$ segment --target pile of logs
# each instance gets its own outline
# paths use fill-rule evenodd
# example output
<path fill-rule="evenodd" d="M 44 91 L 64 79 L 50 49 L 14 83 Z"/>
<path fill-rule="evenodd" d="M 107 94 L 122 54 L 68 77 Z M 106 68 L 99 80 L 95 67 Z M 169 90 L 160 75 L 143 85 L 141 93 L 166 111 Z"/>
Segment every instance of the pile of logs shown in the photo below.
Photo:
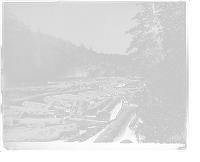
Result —
<path fill-rule="evenodd" d="M 68 90 L 67 93 L 51 93 L 43 94 L 32 97 L 15 100 L 13 105 L 5 106 L 3 115 L 7 117 L 3 120 L 4 126 L 9 126 L 13 129 L 6 129 L 3 133 L 3 137 L 4 141 L 53 141 L 76 142 L 93 142 L 97 143 L 102 142 L 114 142 L 129 143 L 126 138 L 128 132 L 130 131 L 129 127 L 130 123 L 132 127 L 143 120 L 140 117 L 144 111 L 143 107 L 139 107 L 138 99 L 130 93 L 110 95 L 103 98 L 98 102 L 93 99 L 87 100 L 80 99 L 80 96 L 71 95 L 65 95 L 70 93 Z M 137 82 L 137 86 L 141 85 L 144 86 L 148 81 Z M 71 92 L 76 93 L 81 92 L 76 90 Z M 59 97 L 60 94 L 63 97 Z M 63 99 L 65 97 L 68 99 Z"/>

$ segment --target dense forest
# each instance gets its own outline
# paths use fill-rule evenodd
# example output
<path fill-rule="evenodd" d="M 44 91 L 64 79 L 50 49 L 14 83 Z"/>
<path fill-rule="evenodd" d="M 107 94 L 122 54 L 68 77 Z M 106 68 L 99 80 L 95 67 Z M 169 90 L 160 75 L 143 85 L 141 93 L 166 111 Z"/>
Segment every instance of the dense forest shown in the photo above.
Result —
<path fill-rule="evenodd" d="M 160 141 L 164 141 L 170 136 L 175 135 L 171 138 L 177 138 L 177 136 L 185 132 L 186 125 L 187 87 L 187 77 L 186 54 L 186 6 L 185 2 L 169 3 L 140 3 L 143 7 L 143 11 L 138 14 L 133 18 L 140 22 L 138 26 L 134 27 L 127 32 L 131 34 L 133 39 L 127 52 L 131 51 L 136 46 L 138 50 L 133 54 L 137 59 L 141 73 L 148 78 L 149 83 L 148 88 L 150 96 L 146 101 L 148 102 L 145 107 L 149 107 L 148 108 L 143 115 L 144 122 L 138 130 L 140 135 L 147 136 L 146 141 L 150 141 L 156 137 Z M 163 131 L 158 132 L 157 130 L 161 130 L 161 126 Z"/>
<path fill-rule="evenodd" d="M 97 53 L 92 48 L 88 49 L 82 44 L 78 46 L 68 41 L 63 40 L 40 32 L 32 32 L 25 24 L 21 22 L 12 14 L 6 13 L 4 20 L 4 50 L 3 54 L 4 68 L 3 72 L 5 77 L 9 83 L 19 83 L 42 80 L 55 79 L 65 76 L 65 77 L 84 76 L 94 76 L 103 75 L 108 76 L 117 74 L 118 75 L 125 75 L 129 74 L 134 71 L 132 69 L 133 65 L 130 56 L 123 56 L 119 54 L 113 54 Z"/>

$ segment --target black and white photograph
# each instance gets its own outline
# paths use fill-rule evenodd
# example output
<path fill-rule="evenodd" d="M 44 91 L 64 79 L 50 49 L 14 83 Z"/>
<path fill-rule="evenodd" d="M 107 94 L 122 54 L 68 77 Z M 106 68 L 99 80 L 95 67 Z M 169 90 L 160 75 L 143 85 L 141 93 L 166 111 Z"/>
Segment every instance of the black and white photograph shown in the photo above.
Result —
<path fill-rule="evenodd" d="M 66 149 L 72 146 L 81 146 L 85 145 L 93 147 L 113 145 L 137 148 L 186 150 L 188 139 L 188 59 L 186 27 L 186 1 L 104 1 L 64 1 L 60 2 L 2 2 L 2 46 L 1 50 L 2 120 L 2 131 L 3 147 L 7 150 L 27 150 Z"/>

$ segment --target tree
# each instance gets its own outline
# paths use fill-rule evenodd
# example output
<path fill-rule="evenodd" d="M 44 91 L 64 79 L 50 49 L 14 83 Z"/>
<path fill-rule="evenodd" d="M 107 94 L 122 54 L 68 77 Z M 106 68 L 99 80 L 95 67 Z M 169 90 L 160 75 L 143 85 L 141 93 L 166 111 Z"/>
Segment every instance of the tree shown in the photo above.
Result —
<path fill-rule="evenodd" d="M 128 52 L 135 47 L 139 48 L 138 52 L 134 54 L 136 55 L 136 57 L 141 65 L 148 68 L 151 67 L 156 66 L 160 61 L 164 60 L 164 51 L 163 44 L 164 40 L 163 33 L 164 26 L 163 25 L 163 20 L 161 16 L 161 11 L 162 9 L 158 3 L 152 2 L 151 2 L 142 3 L 146 11 L 138 13 L 134 18 L 140 20 L 140 22 L 138 26 L 132 28 L 125 33 L 130 33 L 132 34 L 137 33 L 130 45 L 131 46 L 127 49 L 127 53 Z"/>

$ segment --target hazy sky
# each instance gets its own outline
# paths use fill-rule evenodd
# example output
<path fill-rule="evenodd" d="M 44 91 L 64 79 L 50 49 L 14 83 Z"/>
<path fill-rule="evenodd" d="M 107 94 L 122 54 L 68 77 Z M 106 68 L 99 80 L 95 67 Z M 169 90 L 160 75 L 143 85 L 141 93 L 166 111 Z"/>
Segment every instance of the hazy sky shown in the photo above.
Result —
<path fill-rule="evenodd" d="M 136 13 L 140 10 L 134 3 L 128 2 L 86 2 L 67 2 L 63 3 L 62 2 L 58 3 L 12 3 L 6 4 L 6 9 L 8 8 L 10 12 L 14 14 L 17 18 L 30 26 L 31 30 L 36 31 L 40 28 L 41 32 L 49 34 L 53 36 L 60 37 L 78 45 L 82 43 L 87 47 L 92 47 L 95 51 L 99 52 L 112 53 L 118 53 L 123 54 L 128 46 L 131 40 L 131 36 L 127 34 L 125 36 L 125 32 L 135 25 L 137 25 L 135 21 L 131 20 Z"/>

